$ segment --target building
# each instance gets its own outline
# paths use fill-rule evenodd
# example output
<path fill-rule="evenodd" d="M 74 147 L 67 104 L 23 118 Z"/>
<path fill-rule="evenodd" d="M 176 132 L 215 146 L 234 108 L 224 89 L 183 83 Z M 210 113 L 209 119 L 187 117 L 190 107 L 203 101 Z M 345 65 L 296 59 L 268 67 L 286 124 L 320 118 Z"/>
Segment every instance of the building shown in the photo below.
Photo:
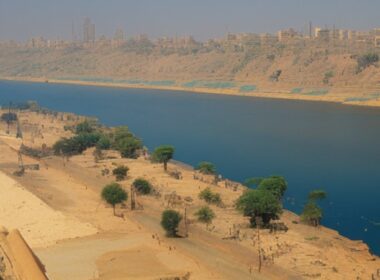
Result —
<path fill-rule="evenodd" d="M 94 43 L 95 41 L 95 24 L 93 24 L 89 18 L 86 18 L 84 22 L 83 29 L 83 41 L 86 43 Z"/>
<path fill-rule="evenodd" d="M 348 40 L 348 35 L 349 31 L 348 30 L 344 30 L 340 29 L 339 32 L 339 40 L 343 41 Z"/>
<path fill-rule="evenodd" d="M 380 28 L 375 28 L 373 31 L 374 43 L 375 47 L 380 48 Z"/>
<path fill-rule="evenodd" d="M 315 37 L 320 40 L 323 41 L 324 41 L 328 42 L 330 38 L 330 33 L 331 33 L 329 29 L 324 29 L 317 27 L 315 29 Z"/>
<path fill-rule="evenodd" d="M 292 28 L 284 30 L 282 30 L 278 31 L 278 41 L 281 42 L 287 42 L 297 37 L 298 33 Z"/>

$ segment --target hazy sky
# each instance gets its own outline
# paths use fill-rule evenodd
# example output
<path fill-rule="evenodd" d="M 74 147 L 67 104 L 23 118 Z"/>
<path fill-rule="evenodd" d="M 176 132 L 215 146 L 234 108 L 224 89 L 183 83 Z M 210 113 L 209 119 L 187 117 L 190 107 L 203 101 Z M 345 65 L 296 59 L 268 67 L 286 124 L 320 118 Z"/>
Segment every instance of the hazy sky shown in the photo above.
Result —
<path fill-rule="evenodd" d="M 128 36 L 144 33 L 152 37 L 180 35 L 192 35 L 201 40 L 211 37 L 218 37 L 223 35 L 227 32 L 274 32 L 282 28 L 293 27 L 299 30 L 304 30 L 308 20 L 312 21 L 314 25 L 347 28 L 363 30 L 380 26 L 380 0 L 0 0 L 0 39 L 9 39 L 24 40 L 30 37 L 41 35 L 50 38 L 60 38 L 71 39 L 72 22 L 79 37 L 82 33 L 82 24 L 85 17 L 90 17 L 95 24 L 97 36 L 102 35 L 112 36 L 117 28 L 123 28 Z"/>

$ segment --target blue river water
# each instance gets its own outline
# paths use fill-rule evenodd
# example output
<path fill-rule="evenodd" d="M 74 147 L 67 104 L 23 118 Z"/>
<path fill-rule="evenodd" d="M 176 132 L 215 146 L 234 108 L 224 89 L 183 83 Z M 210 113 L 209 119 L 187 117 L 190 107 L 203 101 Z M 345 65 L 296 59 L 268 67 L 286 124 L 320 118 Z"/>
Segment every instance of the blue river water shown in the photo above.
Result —
<path fill-rule="evenodd" d="M 364 240 L 375 254 L 380 255 L 380 108 L 355 107 L 330 103 L 295 101 L 233 96 L 228 96 L 171 91 L 134 89 L 123 89 L 99 87 L 0 81 L 0 104 L 33 100 L 37 101 L 40 105 L 54 110 L 70 112 L 97 117 L 101 123 L 112 126 L 121 125 L 128 125 L 133 132 L 143 139 L 146 146 L 151 149 L 160 144 L 173 144 L 176 148 L 175 159 L 193 165 L 203 160 L 214 162 L 220 173 L 230 179 L 241 181 L 248 177 L 279 175 L 285 176 L 289 185 L 285 200 L 285 207 L 298 213 L 301 211 L 309 191 L 322 188 L 328 192 L 328 199 L 322 203 L 324 210 L 323 224 L 337 230 L 342 234 L 352 239 Z"/>

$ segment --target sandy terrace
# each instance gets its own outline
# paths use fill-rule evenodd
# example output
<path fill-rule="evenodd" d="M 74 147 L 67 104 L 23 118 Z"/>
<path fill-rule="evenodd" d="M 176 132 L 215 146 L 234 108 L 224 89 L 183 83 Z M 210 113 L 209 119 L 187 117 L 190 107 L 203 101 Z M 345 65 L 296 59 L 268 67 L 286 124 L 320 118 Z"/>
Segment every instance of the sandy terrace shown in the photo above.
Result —
<path fill-rule="evenodd" d="M 248 221 L 234 210 L 233 203 L 243 190 L 242 186 L 221 182 L 216 186 L 209 177 L 195 179 L 193 170 L 178 165 L 170 164 L 169 171 L 179 170 L 184 178 L 177 180 L 165 173 L 161 165 L 153 164 L 143 158 L 135 160 L 121 159 L 115 152 L 107 152 L 103 160 L 95 162 L 91 149 L 65 162 L 62 158 L 52 157 L 37 161 L 24 155 L 24 163 L 40 163 L 40 171 L 27 171 L 23 177 L 10 177 L 17 168 L 17 150 L 21 141 L 12 136 L 0 136 L 0 148 L 1 204 L 0 219 L 7 221 L 9 227 L 18 227 L 34 247 L 49 247 L 35 250 L 45 264 L 52 279 L 172 279 L 177 276 L 186 279 L 372 279 L 380 279 L 380 260 L 370 254 L 365 244 L 349 240 L 326 228 L 314 228 L 297 223 L 300 217 L 286 210 L 280 219 L 289 227 L 289 232 L 272 234 L 265 230 L 260 231 L 262 252 L 265 257 L 262 272 L 258 274 L 258 250 L 257 231 L 248 227 Z M 100 190 L 107 183 L 114 181 L 114 177 L 110 175 L 102 176 L 102 170 L 111 169 L 123 163 L 129 167 L 128 179 L 120 182 L 128 192 L 133 179 L 144 177 L 152 182 L 160 196 L 137 197 L 137 202 L 144 209 L 137 211 L 129 211 L 129 204 L 117 208 L 117 213 L 124 218 L 112 216 L 112 209 L 100 200 Z M 58 117 L 24 112 L 25 127 L 39 126 L 40 133 L 32 137 L 33 129 L 23 129 L 24 145 L 40 147 L 43 143 L 50 146 L 58 139 L 60 134 L 70 136 L 64 129 L 66 116 Z M 189 238 L 173 239 L 166 238 L 159 224 L 161 212 L 169 206 L 183 213 L 186 207 L 189 224 Z M 198 193 L 207 186 L 221 194 L 225 208 L 212 206 L 217 216 L 213 223 L 208 229 L 195 221 L 193 213 L 204 203 L 198 199 Z M 170 203 L 170 197 L 177 197 Z M 56 129 L 50 129 L 52 123 Z"/>

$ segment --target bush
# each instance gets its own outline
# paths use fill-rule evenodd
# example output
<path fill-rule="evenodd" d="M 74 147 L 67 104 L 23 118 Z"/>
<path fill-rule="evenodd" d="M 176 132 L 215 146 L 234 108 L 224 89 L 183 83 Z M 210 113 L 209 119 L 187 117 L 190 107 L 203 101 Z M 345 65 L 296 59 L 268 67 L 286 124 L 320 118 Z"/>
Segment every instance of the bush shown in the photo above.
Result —
<path fill-rule="evenodd" d="M 195 217 L 196 215 L 198 220 L 199 221 L 203 223 L 210 224 L 215 217 L 215 213 L 214 212 L 210 207 L 206 206 L 205 206 L 201 208 L 195 213 Z"/>
<path fill-rule="evenodd" d="M 103 134 L 103 135 L 100 136 L 99 140 L 96 145 L 97 148 L 103 150 L 107 150 L 111 148 L 111 139 L 107 136 Z"/>
<path fill-rule="evenodd" d="M 112 183 L 107 185 L 102 189 L 101 196 L 108 204 L 112 205 L 114 216 L 115 214 L 115 205 L 127 200 L 128 196 L 127 192 L 122 188 L 120 184 L 116 183 Z"/>
<path fill-rule="evenodd" d="M 182 216 L 177 211 L 173 210 L 164 210 L 162 214 L 161 225 L 164 229 L 165 230 L 168 237 L 175 237 L 177 236 L 178 226 L 182 218 Z"/>
<path fill-rule="evenodd" d="M 65 155 L 69 156 L 73 155 L 80 154 L 85 150 L 90 147 L 94 147 L 99 140 L 100 138 L 100 134 L 98 133 L 85 133 L 73 137 L 71 138 L 63 138 L 57 141 L 53 146 L 54 153 L 57 155 Z"/>
<path fill-rule="evenodd" d="M 89 133 L 91 133 L 95 131 L 94 127 L 86 120 L 84 122 L 80 123 L 76 126 L 76 131 L 75 129 L 76 134 Z"/>
<path fill-rule="evenodd" d="M 333 71 L 329 71 L 324 74 L 323 83 L 325 84 L 329 84 L 330 80 L 330 79 L 334 77 L 334 73 Z"/>
<path fill-rule="evenodd" d="M 250 217 L 250 222 L 253 227 L 257 226 L 256 222 L 257 218 L 260 218 L 262 222 L 264 227 L 268 227 L 271 220 L 280 218 L 278 217 L 282 212 L 282 208 L 280 203 L 276 196 L 271 192 L 267 190 L 260 190 L 249 190 L 242 194 L 239 198 L 236 203 L 236 208 L 240 211 L 246 216 Z"/>
<path fill-rule="evenodd" d="M 200 162 L 196 168 L 200 173 L 210 175 L 215 175 L 217 172 L 214 164 L 209 162 Z"/>
<path fill-rule="evenodd" d="M 13 122 L 18 120 L 16 119 L 18 119 L 16 114 L 11 112 L 7 113 L 3 113 L 1 116 L 1 120 L 7 122 Z"/>
<path fill-rule="evenodd" d="M 118 145 L 118 149 L 120 153 L 123 158 L 137 158 L 138 156 L 138 151 L 142 148 L 142 144 L 140 140 L 136 138 L 126 138 L 122 140 L 121 140 Z"/>
<path fill-rule="evenodd" d="M 149 181 L 146 180 L 142 178 L 137 178 L 133 183 L 134 188 L 135 188 L 138 193 L 146 195 L 151 193 L 151 192 L 153 188 Z"/>
<path fill-rule="evenodd" d="M 199 193 L 199 198 L 206 201 L 207 203 L 219 205 L 222 203 L 221 198 L 219 193 L 213 193 L 209 187 Z"/>
<path fill-rule="evenodd" d="M 362 55 L 357 58 L 357 72 L 361 72 L 362 71 L 371 65 L 372 65 L 376 64 L 379 60 L 379 55 L 375 53 L 369 53 Z"/>
<path fill-rule="evenodd" d="M 119 151 L 122 157 L 127 158 L 137 158 L 138 156 L 138 150 L 142 149 L 143 148 L 142 141 L 133 135 L 126 126 L 122 126 L 117 128 L 116 129 L 113 136 L 113 140 L 112 145 L 115 149 Z"/>
<path fill-rule="evenodd" d="M 127 173 L 129 170 L 129 168 L 128 167 L 123 165 L 124 166 L 115 167 L 117 168 L 113 169 L 112 174 L 116 176 L 116 180 L 119 181 L 124 180 L 127 175 Z"/>

